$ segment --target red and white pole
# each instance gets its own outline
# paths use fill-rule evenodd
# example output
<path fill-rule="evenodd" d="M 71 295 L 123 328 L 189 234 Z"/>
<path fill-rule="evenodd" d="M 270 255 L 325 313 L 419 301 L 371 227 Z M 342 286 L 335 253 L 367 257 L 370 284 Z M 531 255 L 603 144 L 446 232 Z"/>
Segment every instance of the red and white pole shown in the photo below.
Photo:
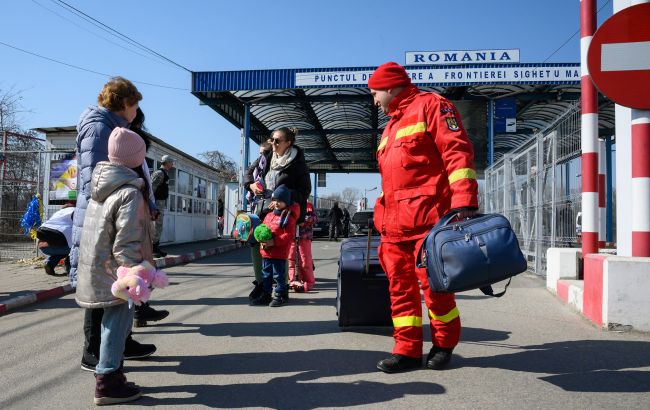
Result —
<path fill-rule="evenodd" d="M 631 127 L 632 147 L 632 257 L 650 257 L 650 111 L 633 109 Z"/>
<path fill-rule="evenodd" d="M 596 0 L 580 0 L 581 63 L 581 132 L 582 154 L 582 249 L 583 259 L 586 255 L 598 252 L 598 94 L 590 76 L 587 64 L 587 53 L 593 36 L 596 30 Z"/>
<path fill-rule="evenodd" d="M 598 165 L 598 225 L 599 223 L 598 247 L 603 248 L 606 243 L 606 231 L 607 227 L 606 212 L 606 158 L 606 140 L 599 140 Z"/>

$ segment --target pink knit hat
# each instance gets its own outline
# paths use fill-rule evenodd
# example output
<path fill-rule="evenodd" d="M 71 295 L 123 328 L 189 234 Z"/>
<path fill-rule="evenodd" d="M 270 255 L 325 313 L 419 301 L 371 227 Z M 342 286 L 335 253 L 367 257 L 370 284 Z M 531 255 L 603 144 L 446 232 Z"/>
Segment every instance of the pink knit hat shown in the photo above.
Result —
<path fill-rule="evenodd" d="M 128 168 L 136 168 L 141 166 L 144 162 L 146 149 L 144 141 L 138 134 L 126 128 L 116 127 L 113 130 L 109 138 L 108 145 L 108 157 L 110 162 L 124 166 Z"/>

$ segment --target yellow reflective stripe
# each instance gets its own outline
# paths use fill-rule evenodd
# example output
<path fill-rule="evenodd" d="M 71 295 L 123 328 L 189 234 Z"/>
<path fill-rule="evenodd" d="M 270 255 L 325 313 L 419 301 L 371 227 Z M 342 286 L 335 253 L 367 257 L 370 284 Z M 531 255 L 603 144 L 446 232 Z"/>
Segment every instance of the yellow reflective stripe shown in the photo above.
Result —
<path fill-rule="evenodd" d="M 381 150 L 382 148 L 386 146 L 388 139 L 388 137 L 384 137 L 380 142 L 379 146 L 378 146 L 377 150 Z"/>
<path fill-rule="evenodd" d="M 462 179 L 476 179 L 476 173 L 474 169 L 468 168 L 464 168 L 453 171 L 448 177 L 449 183 L 450 185 Z"/>
<path fill-rule="evenodd" d="M 434 314 L 430 309 L 429 311 L 429 315 L 431 319 L 439 321 L 445 323 L 447 323 L 453 320 L 458 317 L 459 317 L 459 311 L 457 307 L 454 307 L 450 312 L 444 315 L 438 316 Z"/>
<path fill-rule="evenodd" d="M 404 316 L 402 317 L 392 317 L 393 322 L 393 326 L 397 328 L 400 327 L 422 327 L 422 318 L 419 316 Z"/>
<path fill-rule="evenodd" d="M 420 132 L 424 132 L 426 129 L 426 122 L 418 122 L 418 123 L 399 129 L 396 134 L 395 139 L 395 140 Z"/>

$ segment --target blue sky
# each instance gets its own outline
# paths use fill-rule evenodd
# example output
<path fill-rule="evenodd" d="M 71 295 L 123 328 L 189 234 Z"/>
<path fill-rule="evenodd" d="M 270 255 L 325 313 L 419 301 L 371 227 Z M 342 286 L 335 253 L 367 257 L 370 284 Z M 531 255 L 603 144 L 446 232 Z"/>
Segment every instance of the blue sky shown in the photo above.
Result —
<path fill-rule="evenodd" d="M 551 56 L 579 27 L 579 0 L 516 0 L 394 1 L 374 0 L 283 1 L 137 0 L 89 1 L 65 0 L 71 5 L 193 71 L 378 65 L 390 60 L 404 63 L 404 51 L 429 50 L 520 48 L 522 62 L 579 62 L 579 35 L 574 36 L 567 45 Z M 190 94 L 190 74 L 168 63 L 132 52 L 133 48 L 71 14 L 53 0 L 6 1 L 2 2 L 2 23 L 0 27 L 0 41 L 51 58 L 99 72 L 122 76 L 134 80 L 184 89 L 178 90 L 136 83 L 144 96 L 141 106 L 147 115 L 147 125 L 154 134 L 189 154 L 216 149 L 239 161 L 239 131 Z M 24 128 L 75 125 L 82 110 L 93 103 L 107 77 L 52 63 L 0 45 L 0 89 L 22 90 L 24 109 L 33 111 L 20 115 Z M 319 195 L 341 190 L 346 187 L 370 188 L 380 184 L 378 175 L 328 175 L 328 188 L 319 188 Z M 599 15 L 599 24 L 612 13 L 611 1 Z M 371 200 L 378 194 L 377 190 L 367 194 Z M 608 1 L 598 0 L 599 8 Z"/>

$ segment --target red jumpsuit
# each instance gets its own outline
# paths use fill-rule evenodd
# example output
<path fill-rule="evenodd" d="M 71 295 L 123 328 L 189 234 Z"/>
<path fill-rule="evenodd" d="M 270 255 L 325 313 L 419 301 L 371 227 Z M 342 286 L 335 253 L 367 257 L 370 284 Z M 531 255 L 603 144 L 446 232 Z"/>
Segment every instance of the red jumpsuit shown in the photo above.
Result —
<path fill-rule="evenodd" d="M 462 125 L 456 109 L 449 101 L 434 93 L 423 93 L 411 84 L 390 102 L 389 110 L 390 120 L 385 129 L 377 151 L 377 157 L 382 178 L 382 193 L 377 200 L 374 212 L 375 225 L 382 235 L 379 251 L 380 262 L 389 278 L 395 345 L 393 353 L 414 357 L 422 356 L 423 333 L 420 288 L 422 289 L 430 320 L 433 345 L 443 348 L 454 348 L 459 341 L 461 324 L 454 293 L 438 293 L 430 290 L 425 269 L 415 267 L 416 254 L 424 237 L 437 221 L 451 209 L 465 207 L 478 207 L 476 178 L 472 145 Z"/>

